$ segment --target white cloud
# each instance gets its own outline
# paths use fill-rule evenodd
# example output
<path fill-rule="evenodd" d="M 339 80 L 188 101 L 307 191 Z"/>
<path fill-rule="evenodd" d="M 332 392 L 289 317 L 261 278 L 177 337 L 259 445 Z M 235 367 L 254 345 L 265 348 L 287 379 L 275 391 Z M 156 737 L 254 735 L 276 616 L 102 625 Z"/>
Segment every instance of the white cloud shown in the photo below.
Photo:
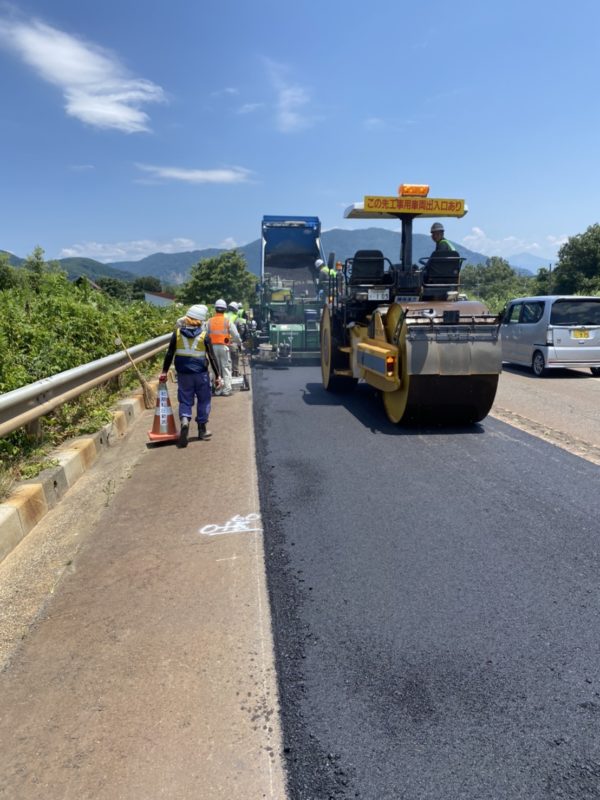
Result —
<path fill-rule="evenodd" d="M 144 104 L 166 101 L 163 88 L 146 79 L 132 77 L 114 54 L 94 44 L 35 20 L 28 22 L 0 20 L 0 44 L 15 50 L 24 62 L 34 69 L 41 78 L 51 84 L 60 88 L 63 94 L 67 114 L 95 127 L 118 130 L 127 133 L 149 131 L 149 116 L 139 108 Z"/>
<path fill-rule="evenodd" d="M 152 178 L 164 180 L 178 181 L 201 184 L 207 183 L 220 184 L 230 184 L 247 182 L 250 178 L 251 171 L 242 167 L 234 167 L 215 169 L 191 169 L 140 164 L 135 164 L 139 169 L 149 174 Z"/>
<path fill-rule="evenodd" d="M 569 236 L 565 235 L 557 236 L 550 235 L 546 237 L 547 241 L 552 248 L 557 250 L 564 244 L 569 240 Z"/>
<path fill-rule="evenodd" d="M 467 248 L 486 255 L 508 257 L 512 255 L 523 253 L 530 253 L 542 257 L 546 256 L 542 248 L 537 242 L 528 241 L 514 236 L 509 236 L 499 239 L 494 239 L 490 237 L 479 227 L 472 227 L 471 233 L 462 238 L 461 242 Z"/>
<path fill-rule="evenodd" d="M 236 240 L 232 237 L 227 237 L 218 245 L 219 249 L 226 249 L 228 250 L 236 248 L 238 245 Z"/>
<path fill-rule="evenodd" d="M 364 120 L 364 127 L 368 130 L 375 130 L 383 128 L 385 124 L 383 119 L 376 117 L 370 117 Z"/>
<path fill-rule="evenodd" d="M 230 96 L 233 95 L 238 95 L 240 91 L 236 88 L 232 87 L 226 87 L 225 89 L 212 91 L 210 95 L 212 97 Z"/>
<path fill-rule="evenodd" d="M 77 257 L 91 258 L 101 262 L 108 262 L 138 260 L 155 253 L 169 253 L 186 252 L 201 249 L 193 240 L 185 238 L 176 238 L 166 242 L 151 240 L 141 240 L 111 243 L 87 242 L 76 244 L 62 249 L 59 255 L 60 258 Z"/>
<path fill-rule="evenodd" d="M 73 164 L 69 165 L 68 169 L 75 172 L 87 172 L 95 170 L 95 166 L 90 164 Z"/>
<path fill-rule="evenodd" d="M 256 103 L 245 103 L 238 109 L 236 113 L 242 115 L 254 112 L 264 107 L 264 103 L 254 102 Z"/>
<path fill-rule="evenodd" d="M 314 120 L 305 113 L 305 107 L 310 103 L 310 96 L 307 89 L 299 85 L 294 85 L 286 79 L 287 68 L 283 65 L 276 63 L 269 59 L 265 60 L 270 80 L 277 93 L 276 108 L 276 119 L 277 127 L 281 132 L 288 133 L 299 131 L 311 126 Z"/>

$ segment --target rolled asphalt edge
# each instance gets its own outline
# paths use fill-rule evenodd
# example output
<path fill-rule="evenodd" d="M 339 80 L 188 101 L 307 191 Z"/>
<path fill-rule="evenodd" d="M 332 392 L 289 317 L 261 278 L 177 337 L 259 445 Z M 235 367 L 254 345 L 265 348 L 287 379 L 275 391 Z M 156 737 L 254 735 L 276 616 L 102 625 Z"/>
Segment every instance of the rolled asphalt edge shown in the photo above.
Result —
<path fill-rule="evenodd" d="M 112 446 L 126 435 L 133 422 L 145 409 L 142 390 L 120 401 L 115 406 L 111 421 L 94 434 L 73 439 L 66 442 L 50 454 L 50 458 L 58 461 L 58 465 L 45 469 L 34 479 L 21 482 L 8 498 L 0 504 L 0 563 L 4 560 L 60 500 L 63 496 L 96 461 L 104 449 Z M 149 383 L 156 391 L 158 381 Z"/>

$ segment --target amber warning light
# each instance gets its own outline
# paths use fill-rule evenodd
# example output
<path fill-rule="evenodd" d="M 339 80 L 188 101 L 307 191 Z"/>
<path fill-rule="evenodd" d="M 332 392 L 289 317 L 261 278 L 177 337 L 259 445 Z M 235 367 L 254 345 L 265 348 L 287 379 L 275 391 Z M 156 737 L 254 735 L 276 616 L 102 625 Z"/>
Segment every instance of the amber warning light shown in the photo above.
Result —
<path fill-rule="evenodd" d="M 400 184 L 398 191 L 399 196 L 416 196 L 427 197 L 429 190 L 429 185 L 405 184 Z"/>

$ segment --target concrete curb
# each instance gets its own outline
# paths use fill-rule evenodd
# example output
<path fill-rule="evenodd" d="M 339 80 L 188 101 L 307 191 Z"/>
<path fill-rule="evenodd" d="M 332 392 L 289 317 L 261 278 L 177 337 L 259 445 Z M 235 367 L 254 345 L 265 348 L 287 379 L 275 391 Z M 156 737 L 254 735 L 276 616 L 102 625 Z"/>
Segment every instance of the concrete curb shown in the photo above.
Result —
<path fill-rule="evenodd" d="M 43 471 L 34 479 L 20 483 L 10 496 L 0 506 L 0 563 L 13 550 L 86 471 L 94 464 L 105 448 L 112 446 L 124 437 L 135 420 L 145 409 L 142 391 L 129 398 L 123 399 L 116 404 L 111 422 L 94 434 L 68 441 L 49 455 L 59 463 Z M 159 382 L 150 382 L 155 392 Z"/>

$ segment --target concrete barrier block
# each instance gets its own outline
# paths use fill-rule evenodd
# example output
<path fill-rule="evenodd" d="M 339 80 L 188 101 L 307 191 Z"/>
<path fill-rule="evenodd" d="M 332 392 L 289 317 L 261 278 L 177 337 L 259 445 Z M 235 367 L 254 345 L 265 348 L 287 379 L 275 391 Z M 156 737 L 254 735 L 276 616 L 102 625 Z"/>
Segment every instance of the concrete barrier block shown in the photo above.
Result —
<path fill-rule="evenodd" d="M 38 483 L 32 484 L 24 484 L 18 487 L 9 498 L 5 500 L 4 505 L 15 508 L 18 512 L 22 527 L 24 532 L 27 533 L 39 522 L 48 511 L 48 507 L 42 485 Z"/>
<path fill-rule="evenodd" d="M 67 491 L 69 486 L 63 466 L 54 466 L 44 470 L 33 480 L 25 482 L 25 485 L 30 484 L 41 484 L 43 489 L 48 509 L 53 508 Z"/>
<path fill-rule="evenodd" d="M 66 449 L 79 453 L 83 463 L 84 470 L 90 469 L 97 457 L 98 451 L 96 446 L 96 442 L 92 436 L 71 441 Z"/>
<path fill-rule="evenodd" d="M 73 486 L 76 482 L 84 473 L 84 467 L 82 459 L 79 452 L 65 449 L 57 452 L 55 456 L 63 470 L 69 487 Z"/>
<path fill-rule="evenodd" d="M 25 536 L 27 532 L 23 530 L 18 510 L 13 506 L 2 504 L 0 506 L 0 562 L 14 549 Z"/>
<path fill-rule="evenodd" d="M 143 400 L 141 405 L 138 398 L 132 398 L 119 401 L 118 407 L 125 415 L 128 425 L 130 425 L 139 414 L 143 405 Z"/>
<path fill-rule="evenodd" d="M 127 422 L 127 418 L 122 410 L 116 410 L 113 416 L 112 431 L 112 438 L 119 438 L 125 435 L 128 426 Z"/>

